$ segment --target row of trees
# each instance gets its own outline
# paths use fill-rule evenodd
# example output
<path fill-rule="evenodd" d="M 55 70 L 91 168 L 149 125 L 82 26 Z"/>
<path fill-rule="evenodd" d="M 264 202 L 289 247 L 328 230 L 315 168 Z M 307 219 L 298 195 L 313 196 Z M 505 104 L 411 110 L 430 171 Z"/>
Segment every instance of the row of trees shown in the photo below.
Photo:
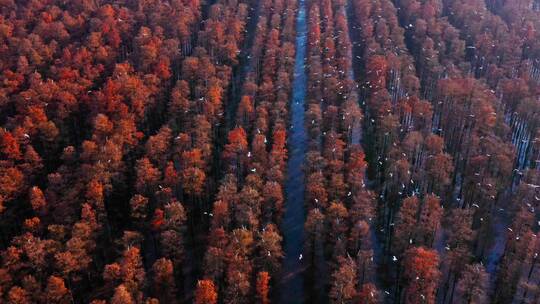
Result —
<path fill-rule="evenodd" d="M 498 16 L 493 14 L 487 9 L 485 1 L 444 1 L 446 9 L 451 12 L 448 19 L 459 28 L 468 47 L 468 59 L 476 76 L 484 76 L 488 85 L 495 91 L 506 123 L 510 125 L 512 133 L 512 142 L 517 148 L 517 170 L 536 166 L 535 158 L 538 151 L 537 143 L 534 139 L 538 131 L 538 108 L 536 100 L 538 93 L 538 82 L 534 77 L 536 50 L 535 42 L 531 42 L 535 35 L 535 23 L 529 20 L 534 13 L 529 9 L 518 9 L 524 5 L 524 1 L 517 1 L 504 6 L 508 11 L 515 11 L 516 17 L 523 15 L 522 19 L 516 20 L 503 13 L 506 18 L 506 22 Z M 493 28 L 498 30 L 485 32 L 486 28 Z M 519 14 L 524 11 L 530 12 Z"/>
<path fill-rule="evenodd" d="M 220 127 L 224 122 L 224 110 L 233 104 L 227 94 L 233 77 L 233 71 L 238 63 L 237 57 L 245 38 L 245 27 L 249 14 L 250 2 L 219 1 L 206 7 L 207 19 L 198 24 L 198 30 L 193 49 L 190 44 L 182 46 L 190 53 L 178 65 L 179 70 L 173 86 L 169 90 L 170 97 L 166 106 L 165 122 L 154 136 L 150 136 L 145 146 L 145 152 L 136 162 L 136 176 L 133 197 L 129 200 L 132 223 L 136 223 L 147 262 L 155 266 L 165 258 L 170 273 L 159 281 L 156 293 L 159 302 L 168 303 L 190 299 L 196 287 L 196 278 L 201 271 L 203 261 L 202 257 L 207 239 L 211 201 L 216 187 L 215 182 L 219 177 L 219 163 L 215 159 L 220 143 Z M 184 286 L 184 300 L 176 291 L 176 286 Z"/>
<path fill-rule="evenodd" d="M 258 19 L 253 44 L 248 54 L 247 70 L 236 115 L 236 127 L 228 132 L 227 142 L 222 153 L 224 177 L 220 183 L 219 191 L 210 214 L 211 220 L 208 243 L 204 259 L 204 271 L 197 287 L 195 303 L 249 303 L 255 302 L 268 303 L 272 295 L 271 288 L 276 285 L 283 255 L 281 233 L 278 229 L 283 211 L 284 197 L 283 188 L 286 169 L 287 152 L 286 147 L 288 116 L 288 103 L 290 98 L 295 54 L 295 23 L 297 3 L 293 1 L 265 0 L 258 4 Z"/>
<path fill-rule="evenodd" d="M 460 39 L 460 31 L 443 18 L 443 6 L 435 1 L 398 1 L 399 11 L 388 1 L 353 1 L 354 39 L 359 43 L 355 50 L 365 77 L 359 77 L 365 99 L 366 127 L 371 138 L 366 138 L 371 175 L 380 194 L 379 223 L 385 246 L 384 265 L 394 269 L 386 282 L 395 287 L 395 301 L 418 302 L 418 292 L 423 300 L 435 301 L 435 290 L 439 289 L 440 300 L 444 302 L 458 298 L 481 302 L 486 300 L 486 293 L 475 290 L 475 294 L 470 294 L 472 284 L 487 285 L 486 269 L 475 262 L 488 261 L 487 252 L 491 246 L 488 240 L 494 229 L 500 225 L 496 216 L 496 202 L 505 198 L 511 183 L 514 156 L 509 128 L 505 123 L 503 108 L 494 91 L 490 91 L 493 80 L 489 74 L 478 73 L 482 68 L 473 68 L 480 80 L 467 77 L 472 65 L 467 62 L 470 46 Z M 444 279 L 440 284 L 435 279 L 411 296 L 409 287 L 405 278 L 410 269 L 405 269 L 407 251 L 418 245 L 435 248 L 443 258 L 439 268 Z M 447 9 L 456 25 L 464 25 L 463 30 L 486 29 L 489 25 L 474 27 L 470 22 L 487 19 L 457 14 L 454 10 Z M 501 281 L 499 291 L 512 290 L 508 285 L 510 275 Z M 522 231 L 518 236 L 512 235 L 509 239 L 519 240 L 533 232 Z M 496 84 L 505 82 L 513 74 L 503 74 Z M 463 12 L 475 14 L 475 8 L 467 7 Z M 501 61 L 496 64 L 504 73 L 505 67 Z M 522 207 L 514 204 L 511 214 Z M 410 49 L 414 59 L 414 65 L 406 49 Z M 469 41 L 475 43 L 480 40 L 479 35 Z M 448 209 L 444 213 L 439 198 Z M 470 281 L 476 271 L 478 281 Z M 422 96 L 429 101 L 420 101 L 417 96 Z M 526 259 L 522 264 L 535 265 Z M 525 282 L 535 281 L 529 277 Z M 532 298 L 531 292 L 525 294 Z"/>
<path fill-rule="evenodd" d="M 132 42 L 131 38 L 144 31 L 143 22 L 137 8 L 117 6 L 106 3 L 98 7 L 89 3 L 75 1 L 67 5 L 54 1 L 45 2 L 34 1 L 15 4 L 8 1 L 3 8 L 4 36 L 2 63 L 3 81 L 2 91 L 6 98 L 2 104 L 2 121 L 5 122 L 2 137 L 3 156 L 7 160 L 2 163 L 2 196 L 7 205 L 2 215 L 2 266 L 2 297 L 6 302 L 23 303 L 48 301 L 62 303 L 89 297 L 98 289 L 104 264 L 118 253 L 96 250 L 97 246 L 108 248 L 113 241 L 112 234 L 119 231 L 113 225 L 119 224 L 109 212 L 117 209 L 106 201 L 126 185 L 126 164 L 144 134 L 139 131 L 152 127 L 144 118 L 156 114 L 165 92 L 159 87 L 169 82 L 168 65 L 164 71 L 150 70 L 135 70 L 134 50 L 145 46 L 143 41 Z M 198 16 L 198 8 L 178 3 L 177 10 Z M 180 54 L 172 49 L 172 53 L 163 52 L 160 60 L 175 60 Z M 154 38 L 161 43 L 169 37 L 161 35 Z"/>
<path fill-rule="evenodd" d="M 0 296 L 9 303 L 49 302 L 56 303 L 109 298 L 111 303 L 173 302 L 181 300 L 183 278 L 186 282 L 188 296 L 191 288 L 184 261 L 184 243 L 191 238 L 201 237 L 203 211 L 214 187 L 206 176 L 212 173 L 214 145 L 223 110 L 227 103 L 227 92 L 238 50 L 242 44 L 249 3 L 226 1 L 203 7 L 198 1 L 103 2 L 87 1 L 32 1 L 16 3 L 8 1 L 2 7 L 2 120 L 4 127 L 1 135 L 2 161 L 1 195 L 3 204 L 2 223 L 2 280 Z M 201 23 L 201 15 L 207 15 L 206 23 Z"/>
<path fill-rule="evenodd" d="M 379 292 L 375 286 L 375 278 L 372 225 L 375 219 L 375 197 L 365 186 L 365 173 L 366 167 L 365 156 L 360 146 L 362 112 L 359 107 L 357 90 L 352 77 L 352 56 L 349 30 L 344 1 L 321 0 L 309 2 L 308 27 L 308 50 L 307 54 L 308 82 L 305 121 L 309 136 L 309 143 L 305 166 L 306 178 L 305 201 L 307 209 L 307 217 L 305 225 L 305 254 L 308 266 L 308 284 L 312 287 L 313 301 L 320 301 L 328 297 L 332 303 L 350 303 L 357 301 L 368 303 L 377 302 L 380 298 Z"/>
<path fill-rule="evenodd" d="M 356 52 L 361 59 L 362 66 L 359 70 L 364 72 L 364 78 L 358 77 L 365 98 L 366 128 L 370 136 L 365 140 L 371 152 L 369 158 L 374 185 L 380 194 L 380 202 L 378 210 L 380 233 L 383 245 L 382 268 L 391 271 L 381 277 L 384 283 L 393 286 L 388 293 L 396 302 L 415 303 L 434 303 L 439 280 L 441 276 L 438 253 L 433 249 L 443 213 L 439 196 L 445 194 L 453 173 L 452 157 L 444 151 L 443 139 L 438 135 L 432 133 L 433 111 L 429 101 L 421 99 L 421 86 L 428 87 L 432 85 L 428 75 L 419 74 L 422 79 L 416 77 L 414 61 L 405 44 L 404 30 L 399 26 L 397 11 L 390 1 L 354 1 L 351 12 L 355 19 L 354 28 L 358 45 Z"/>

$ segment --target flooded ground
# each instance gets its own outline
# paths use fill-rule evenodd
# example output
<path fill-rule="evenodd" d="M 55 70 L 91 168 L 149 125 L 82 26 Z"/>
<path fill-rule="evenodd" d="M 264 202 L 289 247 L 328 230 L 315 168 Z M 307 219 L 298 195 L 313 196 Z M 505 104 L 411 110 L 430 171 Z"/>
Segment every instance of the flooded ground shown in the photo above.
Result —
<path fill-rule="evenodd" d="M 283 222 L 281 227 L 284 238 L 284 256 L 283 268 L 284 274 L 281 280 L 279 294 L 280 294 L 279 303 L 303 303 L 305 298 L 303 272 L 304 268 L 302 254 L 304 234 L 304 224 L 305 220 L 304 199 L 305 182 L 303 168 L 307 144 L 307 135 L 304 123 L 304 107 L 307 84 L 305 61 L 307 38 L 306 10 L 304 1 L 300 0 L 297 21 L 296 53 L 293 88 L 293 94 L 290 108 L 291 122 L 288 139 L 288 146 L 289 154 L 286 187 L 286 208 Z"/>

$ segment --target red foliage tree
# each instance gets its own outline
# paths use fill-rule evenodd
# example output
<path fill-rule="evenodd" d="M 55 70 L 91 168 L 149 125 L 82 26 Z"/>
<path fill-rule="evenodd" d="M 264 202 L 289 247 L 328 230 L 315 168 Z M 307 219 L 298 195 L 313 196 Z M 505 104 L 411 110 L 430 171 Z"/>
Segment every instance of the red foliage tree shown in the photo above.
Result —
<path fill-rule="evenodd" d="M 438 283 L 440 277 L 440 273 L 438 269 L 439 259 L 437 252 L 433 250 L 426 249 L 422 247 L 412 247 L 406 251 L 403 263 L 404 270 L 403 273 L 403 277 L 405 285 L 405 303 L 435 303 L 435 294 Z"/>
<path fill-rule="evenodd" d="M 65 286 L 63 279 L 55 276 L 50 276 L 47 283 L 46 292 L 47 301 L 51 303 L 59 303 L 57 304 L 71 303 L 71 299 L 69 291 Z"/>
<path fill-rule="evenodd" d="M 259 303 L 264 304 L 268 304 L 270 303 L 269 298 L 269 285 L 270 277 L 268 273 L 269 272 L 259 272 L 257 276 L 256 287 L 256 294 L 258 302 Z"/>
<path fill-rule="evenodd" d="M 153 290 L 156 297 L 162 303 L 174 303 L 176 300 L 175 294 L 176 290 L 175 284 L 175 280 L 173 272 L 173 265 L 172 261 L 165 258 L 161 258 L 156 261 L 152 267 L 154 286 Z"/>
<path fill-rule="evenodd" d="M 236 172 L 238 178 L 242 174 L 244 169 L 245 169 L 246 163 L 248 143 L 247 140 L 246 133 L 243 128 L 239 127 L 229 132 L 228 137 L 228 143 L 224 149 L 223 156 L 232 172 Z"/>
<path fill-rule="evenodd" d="M 217 302 L 218 297 L 214 283 L 210 280 L 201 280 L 199 281 L 198 281 L 196 290 L 195 295 L 195 303 L 198 304 L 216 304 Z"/>

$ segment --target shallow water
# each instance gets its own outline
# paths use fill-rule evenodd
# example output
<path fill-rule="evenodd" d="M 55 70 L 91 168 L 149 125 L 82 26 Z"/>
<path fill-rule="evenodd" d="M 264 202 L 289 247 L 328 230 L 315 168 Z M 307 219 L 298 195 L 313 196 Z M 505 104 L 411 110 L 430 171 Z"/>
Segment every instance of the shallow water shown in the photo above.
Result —
<path fill-rule="evenodd" d="M 304 123 L 304 107 L 307 85 L 307 79 L 305 67 L 305 60 L 307 37 L 306 9 L 304 1 L 300 0 L 296 29 L 296 52 L 292 98 L 290 107 L 291 119 L 291 126 L 288 137 L 288 146 L 289 154 L 286 185 L 285 184 L 286 200 L 284 219 L 281 227 L 284 238 L 284 254 L 283 269 L 284 273 L 278 291 L 280 295 L 279 303 L 303 303 L 305 299 L 303 273 L 304 268 L 303 261 L 300 257 L 303 248 L 305 212 L 304 207 L 304 194 L 305 184 L 303 168 L 307 143 L 307 135 Z"/>

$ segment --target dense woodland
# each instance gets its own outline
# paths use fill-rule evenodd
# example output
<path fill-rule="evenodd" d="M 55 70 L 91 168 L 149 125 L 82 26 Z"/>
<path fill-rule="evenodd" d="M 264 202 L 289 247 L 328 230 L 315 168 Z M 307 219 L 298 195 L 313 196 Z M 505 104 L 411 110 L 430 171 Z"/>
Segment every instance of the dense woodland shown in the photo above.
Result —
<path fill-rule="evenodd" d="M 360 304 L 393 303 L 540 304 L 540 0 L 0 0 L 0 303 L 182 304 L 313 303 Z M 301 239 L 292 238 L 285 212 L 292 206 L 302 206 Z M 287 297 L 287 281 L 301 276 L 303 298 Z M 287 170 L 298 165 L 304 172 L 301 183 L 291 184 Z M 298 144 L 304 145 L 302 163 L 293 163 L 289 157 Z M 299 143 L 290 135 L 293 127 L 306 132 L 307 141 Z M 287 199 L 287 188 L 303 191 L 303 200 Z M 296 241 L 303 249 L 299 257 L 285 248 Z M 305 76 L 305 87 L 294 86 L 300 68 Z M 298 264 L 301 271 L 284 268 L 285 260 Z M 303 60 L 295 59 L 300 46 L 306 51 Z M 297 90 L 305 90 L 302 101 L 292 97 Z M 302 105 L 300 112 L 291 110 L 294 102 Z M 303 125 L 290 122 L 301 114 Z M 308 34 L 298 31 L 304 23 Z"/>

